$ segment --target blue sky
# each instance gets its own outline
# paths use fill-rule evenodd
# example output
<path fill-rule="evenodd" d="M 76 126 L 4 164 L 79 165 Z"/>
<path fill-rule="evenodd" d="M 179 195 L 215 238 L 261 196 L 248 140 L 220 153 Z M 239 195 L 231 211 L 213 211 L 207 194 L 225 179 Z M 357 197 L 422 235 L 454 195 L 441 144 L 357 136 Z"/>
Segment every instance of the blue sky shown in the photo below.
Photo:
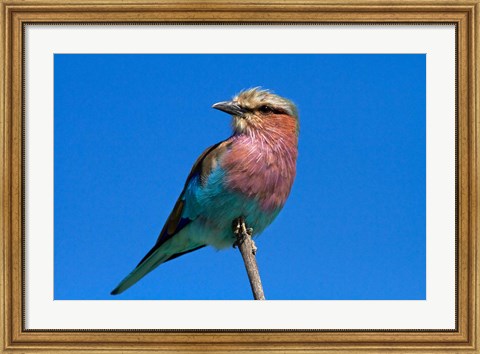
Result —
<path fill-rule="evenodd" d="M 93 55 L 55 54 L 54 64 L 54 299 L 86 299 L 252 299 L 251 291 L 239 251 L 235 249 L 221 251 L 205 248 L 162 265 L 124 293 L 114 297 L 108 294 L 152 247 L 182 188 L 192 165 L 203 149 L 230 136 L 230 116 L 211 108 L 214 103 L 229 99 L 241 89 L 261 86 L 293 100 L 299 108 L 300 132 L 297 176 L 288 203 L 272 225 L 257 239 L 259 268 L 267 299 L 301 300 L 305 299 L 374 300 L 426 298 L 425 187 L 425 134 L 426 56 L 421 55 Z"/>

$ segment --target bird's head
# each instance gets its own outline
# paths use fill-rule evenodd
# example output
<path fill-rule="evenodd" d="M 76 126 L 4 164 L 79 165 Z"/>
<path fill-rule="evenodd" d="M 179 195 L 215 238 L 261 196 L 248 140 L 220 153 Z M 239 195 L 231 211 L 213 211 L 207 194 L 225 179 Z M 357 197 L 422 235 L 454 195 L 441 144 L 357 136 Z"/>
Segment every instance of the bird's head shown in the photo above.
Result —
<path fill-rule="evenodd" d="M 282 125 L 293 125 L 298 133 L 298 115 L 296 107 L 292 101 L 275 94 L 269 91 L 257 87 L 242 91 L 231 100 L 217 103 L 212 106 L 214 108 L 230 114 L 232 117 L 232 124 L 234 132 L 238 134 L 252 132 L 254 135 L 256 131 L 281 128 Z"/>

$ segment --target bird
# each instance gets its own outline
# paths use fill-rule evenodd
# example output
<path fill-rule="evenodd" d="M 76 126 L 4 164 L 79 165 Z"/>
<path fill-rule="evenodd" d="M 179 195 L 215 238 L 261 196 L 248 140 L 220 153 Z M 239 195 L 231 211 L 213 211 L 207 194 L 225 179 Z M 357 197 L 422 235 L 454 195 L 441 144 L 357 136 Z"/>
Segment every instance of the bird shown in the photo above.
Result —
<path fill-rule="evenodd" d="M 220 250 L 235 246 L 236 239 L 232 229 L 232 222 L 241 217 L 249 228 L 253 237 L 257 237 L 277 216 L 288 198 L 295 178 L 298 149 L 299 123 L 297 107 L 292 101 L 260 87 L 242 90 L 229 101 L 217 102 L 211 107 L 231 115 L 232 133 L 227 139 L 209 147 L 198 157 L 187 178 L 182 191 L 153 247 L 141 260 L 131 273 L 126 276 L 110 294 L 116 295 L 125 291 L 161 264 L 202 248 L 208 245 Z"/>

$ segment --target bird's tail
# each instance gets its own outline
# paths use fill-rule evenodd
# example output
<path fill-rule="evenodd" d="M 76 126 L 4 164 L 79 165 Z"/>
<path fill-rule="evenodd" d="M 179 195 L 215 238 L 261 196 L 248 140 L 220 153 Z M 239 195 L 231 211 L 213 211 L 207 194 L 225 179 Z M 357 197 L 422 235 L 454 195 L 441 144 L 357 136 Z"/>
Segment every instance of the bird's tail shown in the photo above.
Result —
<path fill-rule="evenodd" d="M 172 256 L 168 254 L 159 255 L 158 249 L 157 251 L 141 262 L 137 266 L 131 273 L 127 275 L 111 293 L 111 295 L 116 295 L 121 293 L 128 289 L 142 278 L 161 264 L 168 260 Z"/>
<path fill-rule="evenodd" d="M 123 279 L 120 283 L 111 293 L 111 295 L 116 295 L 122 293 L 133 285 L 146 275 L 163 263 L 176 258 L 187 253 L 197 250 L 205 246 L 197 243 L 190 243 L 187 247 L 182 239 L 179 235 L 166 241 L 157 243 L 140 262 L 132 272 Z"/>

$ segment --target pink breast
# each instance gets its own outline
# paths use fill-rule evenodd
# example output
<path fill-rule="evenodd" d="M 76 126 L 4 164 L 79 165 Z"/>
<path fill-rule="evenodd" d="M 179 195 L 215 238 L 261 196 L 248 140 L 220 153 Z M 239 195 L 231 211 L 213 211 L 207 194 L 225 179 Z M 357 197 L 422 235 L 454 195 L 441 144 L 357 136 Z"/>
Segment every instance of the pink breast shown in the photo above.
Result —
<path fill-rule="evenodd" d="M 226 172 L 226 184 L 228 188 L 237 191 L 246 196 L 257 200 L 264 211 L 273 211 L 283 206 L 290 192 L 295 177 L 297 152 L 297 138 L 295 133 L 283 137 L 259 136 L 254 137 L 246 135 L 235 137 L 230 149 L 224 156 L 221 162 L 221 166 Z"/>

